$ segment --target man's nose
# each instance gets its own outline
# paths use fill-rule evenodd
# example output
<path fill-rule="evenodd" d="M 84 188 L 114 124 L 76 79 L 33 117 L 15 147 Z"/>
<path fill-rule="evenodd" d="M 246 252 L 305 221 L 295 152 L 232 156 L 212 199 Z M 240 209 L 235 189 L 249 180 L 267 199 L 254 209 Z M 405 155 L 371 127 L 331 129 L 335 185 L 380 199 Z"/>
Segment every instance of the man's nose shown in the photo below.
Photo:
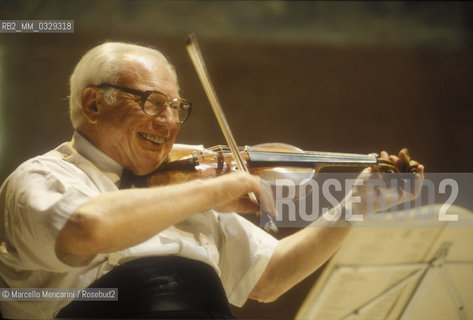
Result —
<path fill-rule="evenodd" d="M 177 122 L 176 116 L 171 107 L 172 106 L 167 105 L 161 113 L 154 117 L 154 121 L 160 124 L 165 123 L 170 123 Z"/>

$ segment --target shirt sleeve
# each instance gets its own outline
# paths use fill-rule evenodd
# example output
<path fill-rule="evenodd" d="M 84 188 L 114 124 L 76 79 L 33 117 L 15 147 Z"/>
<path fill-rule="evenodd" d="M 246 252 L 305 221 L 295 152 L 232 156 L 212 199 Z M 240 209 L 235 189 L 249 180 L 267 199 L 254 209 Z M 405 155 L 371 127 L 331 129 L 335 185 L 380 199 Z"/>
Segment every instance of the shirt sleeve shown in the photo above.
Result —
<path fill-rule="evenodd" d="M 240 307 L 245 303 L 249 295 L 261 276 L 267 265 L 278 242 L 279 241 L 246 219 L 236 214 L 221 214 L 220 219 L 224 232 L 224 240 L 222 246 L 219 265 L 221 272 L 221 279 L 230 303 Z"/>
<path fill-rule="evenodd" d="M 59 259 L 55 252 L 55 240 L 58 234 L 74 211 L 92 197 L 99 193 L 85 173 L 76 167 L 59 159 L 46 159 L 37 160 L 33 159 L 20 167 L 10 176 L 2 191 L 2 201 L 6 201 L 4 206 L 6 218 L 5 230 L 9 241 L 9 254 L 13 255 L 19 263 L 17 267 L 26 270 L 41 270 L 53 272 L 66 272 L 72 268 Z"/>

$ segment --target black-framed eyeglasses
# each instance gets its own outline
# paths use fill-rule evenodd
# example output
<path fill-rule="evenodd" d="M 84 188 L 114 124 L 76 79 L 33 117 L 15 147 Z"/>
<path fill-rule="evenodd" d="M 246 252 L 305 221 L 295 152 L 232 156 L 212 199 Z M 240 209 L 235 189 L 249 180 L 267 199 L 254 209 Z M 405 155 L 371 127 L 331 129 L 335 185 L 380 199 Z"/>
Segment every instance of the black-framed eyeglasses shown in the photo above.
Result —
<path fill-rule="evenodd" d="M 191 102 L 187 100 L 178 98 L 171 99 L 165 94 L 161 92 L 153 90 L 143 91 L 125 87 L 109 84 L 99 84 L 97 88 L 104 88 L 108 87 L 117 89 L 124 92 L 139 96 L 141 99 L 140 106 L 144 113 L 151 116 L 156 116 L 162 113 L 168 105 L 170 107 L 177 119 L 176 122 L 182 125 L 188 118 L 192 109 Z"/>

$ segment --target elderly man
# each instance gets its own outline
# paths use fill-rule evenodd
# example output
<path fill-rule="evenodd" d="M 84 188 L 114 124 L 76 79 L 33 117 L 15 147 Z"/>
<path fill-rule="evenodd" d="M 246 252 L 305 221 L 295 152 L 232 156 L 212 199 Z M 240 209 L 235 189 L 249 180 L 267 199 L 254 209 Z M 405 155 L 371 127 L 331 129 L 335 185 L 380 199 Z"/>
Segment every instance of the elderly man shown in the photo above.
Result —
<path fill-rule="evenodd" d="M 173 146 L 181 125 L 190 113 L 190 102 L 180 98 L 177 77 L 173 68 L 161 53 L 150 48 L 124 43 L 106 43 L 92 49 L 83 56 L 71 76 L 70 115 L 75 131 L 72 140 L 43 155 L 33 158 L 20 165 L 4 183 L 0 195 L 1 225 L 0 242 L 5 242 L 6 250 L 0 256 L 0 286 L 12 288 L 118 288 L 118 301 L 97 303 L 63 300 L 39 301 L 0 301 L 1 312 L 7 318 L 40 318 L 65 317 L 164 317 L 220 318 L 232 317 L 227 301 L 238 306 L 243 305 L 248 298 L 266 302 L 272 301 L 321 266 L 340 245 L 349 230 L 345 221 L 326 222 L 319 227 L 307 228 L 279 241 L 234 212 L 254 212 L 260 209 L 245 196 L 250 192 L 261 195 L 259 178 L 245 173 L 234 173 L 207 180 L 200 180 L 164 187 L 119 189 L 122 172 L 127 170 L 137 175 L 147 175 L 165 162 Z M 401 166 L 411 160 L 403 150 L 398 157 L 381 154 Z M 270 203 L 266 209 L 272 211 Z"/>

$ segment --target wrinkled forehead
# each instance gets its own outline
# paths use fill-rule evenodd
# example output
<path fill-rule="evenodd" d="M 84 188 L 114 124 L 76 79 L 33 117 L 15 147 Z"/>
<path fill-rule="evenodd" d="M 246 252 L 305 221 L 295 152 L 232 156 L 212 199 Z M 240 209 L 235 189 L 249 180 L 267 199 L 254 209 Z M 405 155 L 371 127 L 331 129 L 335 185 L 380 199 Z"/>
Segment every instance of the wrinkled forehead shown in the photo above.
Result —
<path fill-rule="evenodd" d="M 172 91 L 168 93 L 175 96 L 178 91 L 178 86 L 176 76 L 171 67 L 165 60 L 157 56 L 143 54 L 127 53 L 121 57 L 121 60 L 119 64 L 121 66 L 117 72 L 117 84 L 126 86 L 130 86 L 142 90 L 163 90 Z"/>

